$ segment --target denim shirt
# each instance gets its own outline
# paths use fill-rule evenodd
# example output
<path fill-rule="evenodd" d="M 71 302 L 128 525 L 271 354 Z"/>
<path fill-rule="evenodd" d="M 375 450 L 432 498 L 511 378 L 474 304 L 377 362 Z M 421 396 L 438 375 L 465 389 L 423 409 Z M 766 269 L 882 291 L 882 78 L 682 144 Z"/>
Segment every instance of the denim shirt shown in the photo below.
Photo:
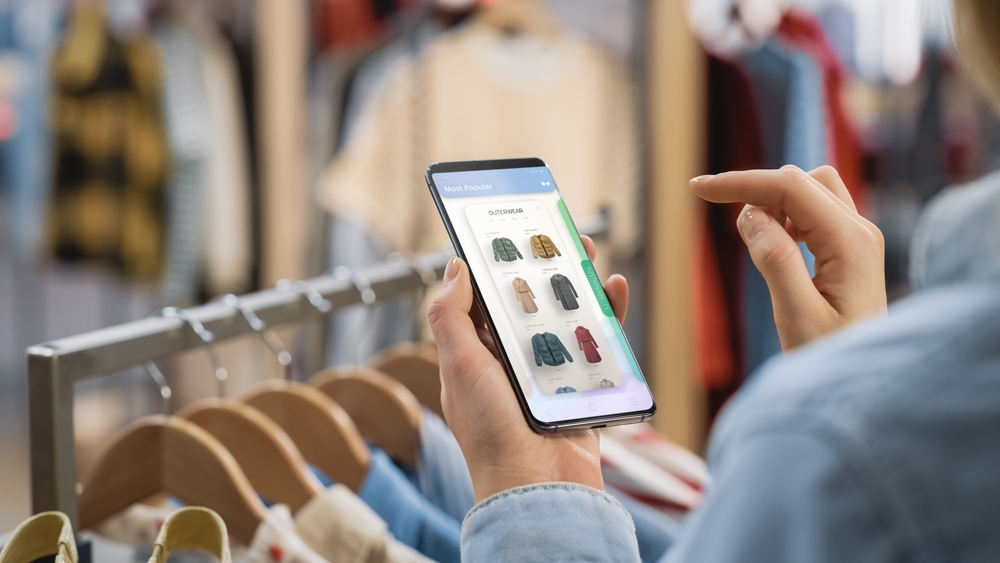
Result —
<path fill-rule="evenodd" d="M 930 205 L 921 220 L 912 248 L 913 278 L 919 293 L 893 305 L 885 316 L 847 330 L 765 365 L 758 377 L 729 403 L 712 434 L 709 461 L 714 480 L 701 505 L 688 519 L 663 561 L 759 562 L 1000 561 L 1000 267 L 1000 176 L 993 175 L 965 188 L 944 193 Z M 462 540 L 463 561 L 640 561 L 629 514 L 604 492 L 572 484 L 549 484 L 510 490 L 479 503 L 465 519 Z"/>

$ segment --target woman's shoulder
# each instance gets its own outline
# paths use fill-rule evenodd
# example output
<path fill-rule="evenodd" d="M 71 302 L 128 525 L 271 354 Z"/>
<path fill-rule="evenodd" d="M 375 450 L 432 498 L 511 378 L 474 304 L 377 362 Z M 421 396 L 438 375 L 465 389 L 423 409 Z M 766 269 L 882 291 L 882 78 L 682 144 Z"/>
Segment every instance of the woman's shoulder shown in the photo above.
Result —
<path fill-rule="evenodd" d="M 852 328 L 765 365 L 757 378 L 726 407 L 714 431 L 709 462 L 714 464 L 756 437 L 769 437 L 769 443 L 786 439 L 790 445 L 805 437 L 835 452 L 836 465 L 827 468 L 830 475 L 847 471 L 868 484 L 868 490 L 885 491 L 870 501 L 895 515 L 913 522 L 921 534 L 943 529 L 965 536 L 982 526 L 958 524 L 969 514 L 995 522 L 1000 516 L 1000 489 L 994 484 L 995 467 L 1000 466 L 1000 355 L 1000 283 L 974 283 L 944 287 L 912 296 L 892 306 L 887 315 Z M 788 459 L 793 465 L 805 460 Z"/>
<path fill-rule="evenodd" d="M 839 419 L 847 410 L 856 414 L 886 412 L 886 407 L 908 401 L 935 400 L 934 389 L 949 381 L 966 383 L 986 368 L 1000 368 L 1000 354 L 996 354 L 1000 340 L 1000 283 L 987 282 L 952 285 L 916 294 L 893 304 L 886 315 L 844 330 L 783 357 L 777 357 L 767 363 L 724 412 L 724 418 L 753 416 L 759 411 L 782 412 Z M 1000 394 L 999 376 L 993 378 Z"/>

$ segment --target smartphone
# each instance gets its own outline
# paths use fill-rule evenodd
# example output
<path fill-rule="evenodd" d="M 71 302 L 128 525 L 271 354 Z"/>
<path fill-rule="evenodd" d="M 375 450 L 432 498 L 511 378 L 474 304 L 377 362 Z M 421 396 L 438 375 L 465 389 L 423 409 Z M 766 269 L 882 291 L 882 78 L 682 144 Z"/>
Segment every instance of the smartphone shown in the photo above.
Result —
<path fill-rule="evenodd" d="M 435 163 L 426 169 L 426 180 L 458 256 L 469 264 L 475 295 L 528 424 L 539 433 L 642 422 L 652 417 L 656 410 L 654 400 L 548 167 L 540 158 Z"/>

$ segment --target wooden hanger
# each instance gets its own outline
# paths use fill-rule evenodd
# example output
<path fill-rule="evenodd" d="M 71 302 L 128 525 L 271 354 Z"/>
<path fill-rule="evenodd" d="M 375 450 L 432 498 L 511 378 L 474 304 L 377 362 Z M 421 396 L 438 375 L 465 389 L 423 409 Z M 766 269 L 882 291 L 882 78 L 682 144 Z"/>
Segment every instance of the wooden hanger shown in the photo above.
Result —
<path fill-rule="evenodd" d="M 86 479 L 79 497 L 80 529 L 86 529 L 119 512 L 157 493 L 166 492 L 186 504 L 204 506 L 217 512 L 224 520 L 233 536 L 246 545 L 250 544 L 258 526 L 265 517 L 266 509 L 230 452 L 210 434 L 192 422 L 177 417 L 157 415 L 139 418 L 116 435 Z"/>
<path fill-rule="evenodd" d="M 416 467 L 419 449 L 422 410 L 419 402 L 409 390 L 398 381 L 372 368 L 359 366 L 350 368 L 328 368 L 314 375 L 308 382 L 340 404 L 357 426 L 363 436 L 382 449 L 392 457 L 410 467 Z"/>
<path fill-rule="evenodd" d="M 283 380 L 269 380 L 255 386 L 242 396 L 242 400 L 266 415 L 286 432 L 306 460 L 335 481 L 346 486 L 355 492 L 359 491 L 370 467 L 371 454 L 360 432 L 346 411 L 323 392 L 311 386 Z"/>
<path fill-rule="evenodd" d="M 200 426 L 222 443 L 243 470 L 254 489 L 264 498 L 271 502 L 285 504 L 294 513 L 324 490 L 318 479 L 311 471 L 293 442 L 279 426 L 260 411 L 246 404 L 231 400 L 210 398 L 195 402 L 179 411 L 178 415 Z"/>
<path fill-rule="evenodd" d="M 541 0 L 503 0 L 486 7 L 481 8 L 474 18 L 474 22 L 479 25 L 487 25 L 509 36 L 528 35 L 551 39 L 563 33 L 565 29 Z"/>
<path fill-rule="evenodd" d="M 443 418 L 443 412 L 441 404 L 441 390 L 439 356 L 436 346 L 430 344 L 402 343 L 382 349 L 368 362 L 369 366 L 398 380 L 415 396 L 422 405 Z"/>

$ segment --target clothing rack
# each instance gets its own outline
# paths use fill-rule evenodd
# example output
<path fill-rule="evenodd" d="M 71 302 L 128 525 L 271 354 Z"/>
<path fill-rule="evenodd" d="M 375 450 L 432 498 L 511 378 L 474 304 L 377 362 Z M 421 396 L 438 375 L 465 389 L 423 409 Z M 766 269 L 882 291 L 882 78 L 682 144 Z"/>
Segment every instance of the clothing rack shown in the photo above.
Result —
<path fill-rule="evenodd" d="M 29 347 L 27 353 L 32 509 L 34 513 L 55 509 L 67 514 L 76 528 L 78 520 L 77 479 L 74 434 L 74 383 L 88 379 L 109 375 L 166 356 L 205 345 L 206 341 L 195 332 L 184 318 L 199 322 L 214 335 L 213 343 L 256 331 L 238 308 L 221 301 L 213 301 L 170 316 L 155 316 Z M 361 303 L 372 304 L 371 291 L 377 300 L 391 299 L 411 291 L 416 291 L 439 279 L 452 253 L 443 252 L 409 260 L 392 260 L 354 271 L 348 276 L 326 275 L 306 280 L 295 289 L 270 289 L 245 295 L 240 300 L 268 326 L 293 323 L 320 318 L 341 308 Z M 580 232 L 597 238 L 607 233 L 607 217 L 598 216 L 578 221 Z M 330 306 L 321 308 L 313 303 L 318 297 L 327 300 Z"/>

